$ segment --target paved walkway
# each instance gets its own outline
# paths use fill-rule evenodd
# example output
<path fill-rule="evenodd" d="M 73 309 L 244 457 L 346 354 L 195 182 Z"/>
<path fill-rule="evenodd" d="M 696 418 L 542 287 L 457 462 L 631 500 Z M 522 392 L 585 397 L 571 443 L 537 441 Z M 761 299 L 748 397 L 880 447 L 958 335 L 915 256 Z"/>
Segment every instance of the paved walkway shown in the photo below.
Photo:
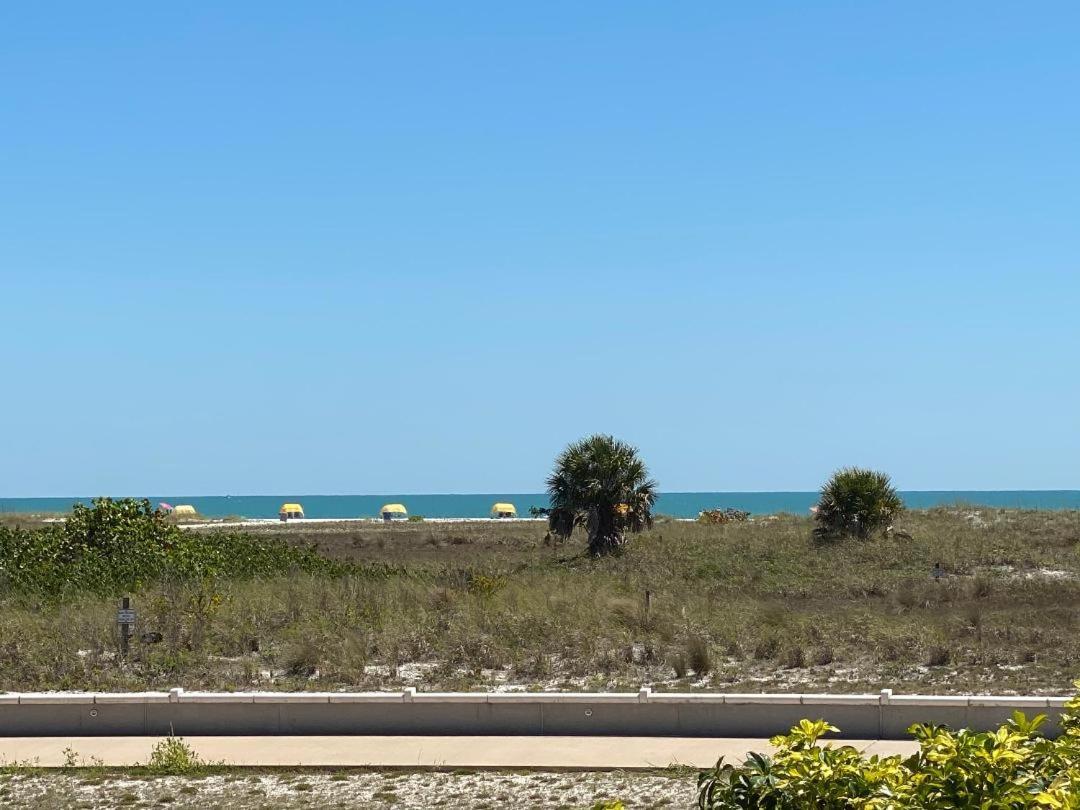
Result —
<path fill-rule="evenodd" d="M 377 767 L 514 768 L 594 770 L 663 768 L 670 765 L 711 766 L 721 754 L 730 762 L 740 762 L 749 751 L 771 751 L 767 740 L 734 738 L 599 737 L 395 736 L 221 736 L 184 738 L 204 760 L 238 766 L 331 767 Z M 88 764 L 97 759 L 106 766 L 128 766 L 146 763 L 158 738 L 148 737 L 0 738 L 0 762 L 34 764 L 45 768 L 65 765 L 67 748 Z M 915 742 L 853 740 L 834 743 L 852 745 L 868 753 L 887 754 L 914 752 Z"/>

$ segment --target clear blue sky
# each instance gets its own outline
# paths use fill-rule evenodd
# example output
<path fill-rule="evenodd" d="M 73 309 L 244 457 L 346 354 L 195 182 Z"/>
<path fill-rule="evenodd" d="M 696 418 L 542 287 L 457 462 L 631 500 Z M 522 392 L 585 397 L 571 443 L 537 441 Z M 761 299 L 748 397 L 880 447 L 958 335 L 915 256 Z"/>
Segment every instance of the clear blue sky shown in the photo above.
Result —
<path fill-rule="evenodd" d="M 855 463 L 887 469 L 902 488 L 1080 488 L 1080 47 L 1080 6 L 1067 2 L 688 3 L 35 3 L 0 6 L 0 279 L 3 283 L 0 495 L 323 493 L 536 491 L 566 441 L 600 430 L 637 443 L 664 490 L 812 490 L 836 466 Z"/>

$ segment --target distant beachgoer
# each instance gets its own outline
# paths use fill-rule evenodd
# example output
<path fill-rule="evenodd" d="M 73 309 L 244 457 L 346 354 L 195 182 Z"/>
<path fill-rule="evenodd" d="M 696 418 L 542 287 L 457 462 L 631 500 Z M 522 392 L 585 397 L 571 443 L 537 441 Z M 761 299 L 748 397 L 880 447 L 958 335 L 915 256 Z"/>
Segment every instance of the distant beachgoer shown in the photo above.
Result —
<path fill-rule="evenodd" d="M 936 562 L 932 571 L 932 575 L 935 580 L 939 580 L 944 577 L 946 573 L 941 563 Z"/>

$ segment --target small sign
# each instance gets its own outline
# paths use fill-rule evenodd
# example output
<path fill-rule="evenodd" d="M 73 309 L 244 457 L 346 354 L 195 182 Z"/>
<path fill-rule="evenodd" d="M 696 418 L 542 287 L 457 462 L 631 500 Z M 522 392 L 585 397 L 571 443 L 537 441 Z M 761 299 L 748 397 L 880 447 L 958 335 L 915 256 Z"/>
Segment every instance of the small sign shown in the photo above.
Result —
<path fill-rule="evenodd" d="M 127 609 L 123 608 L 118 610 L 117 615 L 117 624 L 135 624 L 136 612 L 134 609 Z"/>

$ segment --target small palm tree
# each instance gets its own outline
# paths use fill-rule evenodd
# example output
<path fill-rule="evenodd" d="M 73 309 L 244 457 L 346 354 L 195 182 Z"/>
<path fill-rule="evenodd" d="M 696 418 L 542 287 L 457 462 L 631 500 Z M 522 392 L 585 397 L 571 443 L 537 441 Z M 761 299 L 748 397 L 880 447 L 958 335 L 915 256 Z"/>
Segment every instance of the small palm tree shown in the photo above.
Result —
<path fill-rule="evenodd" d="M 888 475 L 881 472 L 852 467 L 842 469 L 833 474 L 823 487 L 815 516 L 818 525 L 815 529 L 815 536 L 823 539 L 847 536 L 866 539 L 888 527 L 903 509 L 903 504 Z"/>
<path fill-rule="evenodd" d="M 562 538 L 569 537 L 575 526 L 584 526 L 587 532 L 590 553 L 597 556 L 617 551 L 624 545 L 624 533 L 639 531 L 652 526 L 651 510 L 656 500 L 656 482 L 649 478 L 647 469 L 634 447 L 607 435 L 593 435 L 568 446 L 556 459 L 555 467 L 547 482 L 551 505 L 549 523 L 551 531 Z"/>

